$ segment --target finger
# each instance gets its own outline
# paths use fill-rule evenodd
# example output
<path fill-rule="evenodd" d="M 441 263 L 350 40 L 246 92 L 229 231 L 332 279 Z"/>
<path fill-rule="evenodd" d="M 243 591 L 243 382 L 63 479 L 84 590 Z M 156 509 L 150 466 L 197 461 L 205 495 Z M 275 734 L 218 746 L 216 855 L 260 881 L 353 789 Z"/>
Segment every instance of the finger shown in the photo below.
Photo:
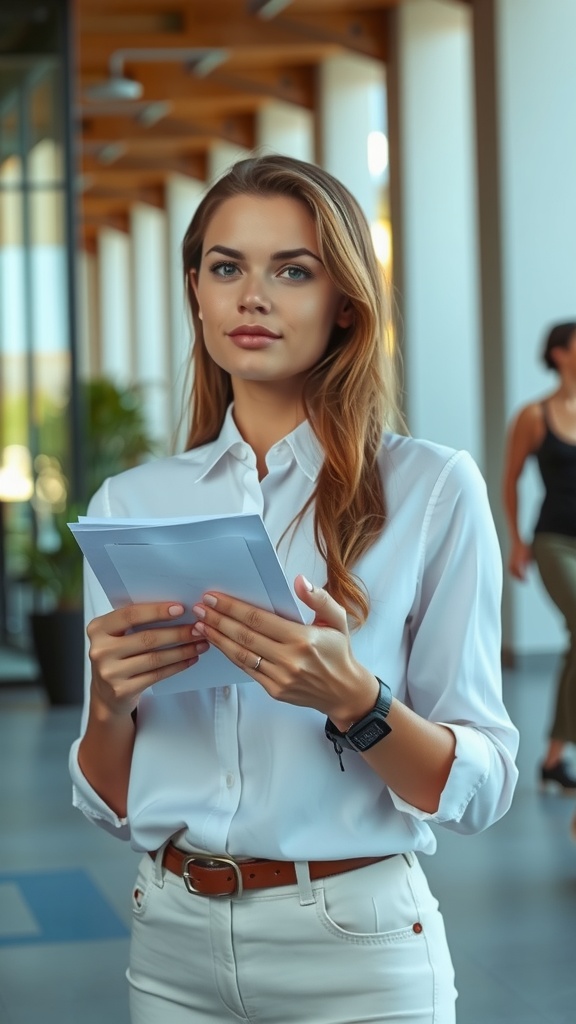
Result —
<path fill-rule="evenodd" d="M 210 593 L 204 595 L 202 602 L 194 606 L 192 610 L 197 617 L 228 636 L 235 635 L 239 638 L 246 633 L 250 638 L 250 643 L 255 638 L 263 637 L 281 643 L 289 642 L 297 637 L 302 626 L 278 615 L 242 601 L 225 595 Z M 244 627 L 239 632 L 235 626 Z M 248 642 L 243 646 L 251 646 Z"/>
<path fill-rule="evenodd" d="M 315 612 L 314 625 L 319 625 L 331 627 L 342 633 L 347 633 L 348 629 L 345 609 L 340 605 L 322 588 L 314 587 L 304 575 L 298 575 L 295 581 L 295 591 L 300 600 Z"/>
<path fill-rule="evenodd" d="M 199 660 L 199 655 L 194 657 L 182 659 L 165 666 L 155 668 L 143 673 L 138 677 L 134 677 L 131 681 L 132 684 L 137 683 L 138 691 L 140 692 L 147 688 L 173 676 L 195 665 Z"/>
<path fill-rule="evenodd" d="M 102 628 L 110 635 L 120 636 L 129 630 L 139 626 L 160 621 L 171 621 L 184 613 L 184 607 L 179 603 L 156 603 L 144 603 L 130 604 L 99 617 L 90 623 L 87 632 L 90 637 L 90 631 Z"/>
<path fill-rule="evenodd" d="M 205 639 L 176 647 L 158 649 L 152 650 L 123 661 L 122 670 L 126 677 L 131 679 L 161 672 L 166 669 L 171 670 L 177 665 L 193 663 L 199 660 L 200 655 L 209 649 L 209 644 Z"/>
<path fill-rule="evenodd" d="M 233 632 L 243 628 L 232 620 L 225 620 L 224 626 L 228 625 L 233 635 L 229 636 L 204 621 L 197 624 L 198 629 L 211 646 L 215 647 L 232 662 L 257 681 L 262 681 L 265 676 L 270 677 L 274 671 L 276 655 L 281 645 L 262 636 L 258 637 L 254 634 L 238 633 L 238 640 Z"/>
<path fill-rule="evenodd" d="M 173 647 L 199 640 L 197 634 L 193 633 L 193 626 L 188 624 L 177 627 L 163 626 L 157 628 L 141 628 L 113 640 L 119 658 L 128 658 L 142 652 L 163 648 Z"/>

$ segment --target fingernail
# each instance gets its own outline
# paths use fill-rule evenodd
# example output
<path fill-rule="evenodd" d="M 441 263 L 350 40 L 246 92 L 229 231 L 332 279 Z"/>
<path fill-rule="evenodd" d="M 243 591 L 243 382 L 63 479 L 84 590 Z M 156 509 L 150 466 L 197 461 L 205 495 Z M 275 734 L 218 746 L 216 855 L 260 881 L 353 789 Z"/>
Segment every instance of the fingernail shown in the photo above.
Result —
<path fill-rule="evenodd" d="M 168 612 L 171 616 L 175 617 L 183 614 L 184 610 L 183 605 L 175 604 L 168 607 Z"/>
<path fill-rule="evenodd" d="M 204 603 L 210 607 L 216 607 L 217 603 L 217 598 L 210 594 L 205 594 L 203 598 Z"/>
<path fill-rule="evenodd" d="M 306 588 L 309 592 L 313 592 L 314 588 L 313 584 L 307 579 L 307 577 L 302 574 L 301 577 L 304 584 Z"/>
<path fill-rule="evenodd" d="M 210 649 L 210 644 L 204 641 L 205 642 L 200 643 L 196 645 L 196 650 L 198 654 L 200 654 L 204 653 Z"/>
<path fill-rule="evenodd" d="M 194 605 L 192 611 L 193 609 L 194 614 L 199 618 L 204 618 L 206 613 L 205 612 L 204 608 L 200 605 Z"/>
<path fill-rule="evenodd" d="M 194 625 L 192 631 L 192 636 L 203 636 L 205 631 L 205 626 L 203 622 L 199 622 Z"/>

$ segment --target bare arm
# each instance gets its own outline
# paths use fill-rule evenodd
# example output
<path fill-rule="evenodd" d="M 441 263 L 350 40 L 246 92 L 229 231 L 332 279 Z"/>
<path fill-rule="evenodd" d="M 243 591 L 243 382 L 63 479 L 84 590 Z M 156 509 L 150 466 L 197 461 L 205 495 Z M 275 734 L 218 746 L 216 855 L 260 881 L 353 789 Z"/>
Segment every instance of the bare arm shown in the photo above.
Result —
<path fill-rule="evenodd" d="M 111 809 L 120 817 L 126 817 L 128 788 L 136 730 L 135 713 L 142 692 L 150 686 L 181 671 L 195 662 L 209 646 L 202 639 L 192 638 L 190 625 L 176 625 L 173 620 L 185 611 L 181 605 L 144 604 L 130 606 L 93 619 L 88 626 L 92 672 L 89 712 L 86 730 L 79 746 L 78 761 L 80 769 L 91 786 Z M 150 624 L 150 628 L 134 631 L 134 627 Z M 152 626 L 159 622 L 166 622 L 164 626 Z"/>
<path fill-rule="evenodd" d="M 525 578 L 527 567 L 532 559 L 531 550 L 520 535 L 518 521 L 518 483 L 528 456 L 537 450 L 543 438 L 544 424 L 540 403 L 533 403 L 523 408 L 512 423 L 507 437 L 503 483 L 503 501 L 511 547 L 508 562 L 508 569 L 513 576 L 521 580 Z"/>

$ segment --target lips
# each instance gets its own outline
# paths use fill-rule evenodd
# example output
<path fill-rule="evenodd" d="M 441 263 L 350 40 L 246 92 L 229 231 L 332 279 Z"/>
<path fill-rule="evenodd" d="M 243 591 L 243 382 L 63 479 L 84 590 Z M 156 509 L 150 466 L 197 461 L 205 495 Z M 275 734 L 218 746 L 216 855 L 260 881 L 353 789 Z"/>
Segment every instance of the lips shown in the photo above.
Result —
<path fill-rule="evenodd" d="M 282 336 L 260 325 L 241 325 L 227 333 L 233 344 L 240 348 L 247 350 L 258 350 L 266 348 L 270 346 Z"/>
<path fill-rule="evenodd" d="M 249 336 L 276 339 L 281 336 L 260 325 L 242 325 L 228 332 L 231 337 L 244 336 Z"/>

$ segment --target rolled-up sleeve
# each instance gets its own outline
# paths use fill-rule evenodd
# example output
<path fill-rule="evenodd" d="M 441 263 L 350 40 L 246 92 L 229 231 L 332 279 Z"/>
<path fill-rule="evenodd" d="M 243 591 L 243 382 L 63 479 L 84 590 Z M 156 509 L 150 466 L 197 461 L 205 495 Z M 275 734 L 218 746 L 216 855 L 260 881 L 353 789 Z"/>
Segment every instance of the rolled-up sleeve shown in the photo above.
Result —
<path fill-rule="evenodd" d="M 484 830 L 505 814 L 511 803 L 518 775 L 515 763 L 519 733 L 510 720 L 502 700 L 501 655 L 501 616 L 502 560 L 483 478 L 470 456 L 460 451 L 444 467 L 431 496 L 421 537 L 419 585 L 410 620 L 411 645 L 407 669 L 407 696 L 413 709 L 427 719 L 448 726 L 456 738 L 455 758 L 436 813 L 428 814 L 390 794 L 397 809 L 464 834 Z"/>
<path fill-rule="evenodd" d="M 99 796 L 82 773 L 78 761 L 78 751 L 87 723 L 90 696 L 91 674 L 87 638 L 85 639 L 84 701 L 81 720 L 80 736 L 72 745 L 69 755 L 69 769 L 72 782 L 73 806 L 79 809 L 90 821 L 121 839 L 130 840 L 130 831 L 126 818 L 119 818 L 114 812 Z M 111 611 L 111 606 L 103 590 L 91 569 L 85 561 L 84 566 L 84 610 L 85 622 L 88 623 L 95 617 Z M 108 498 L 108 485 L 106 482 L 94 496 L 89 505 L 88 514 L 92 516 L 103 516 L 110 515 Z"/>

